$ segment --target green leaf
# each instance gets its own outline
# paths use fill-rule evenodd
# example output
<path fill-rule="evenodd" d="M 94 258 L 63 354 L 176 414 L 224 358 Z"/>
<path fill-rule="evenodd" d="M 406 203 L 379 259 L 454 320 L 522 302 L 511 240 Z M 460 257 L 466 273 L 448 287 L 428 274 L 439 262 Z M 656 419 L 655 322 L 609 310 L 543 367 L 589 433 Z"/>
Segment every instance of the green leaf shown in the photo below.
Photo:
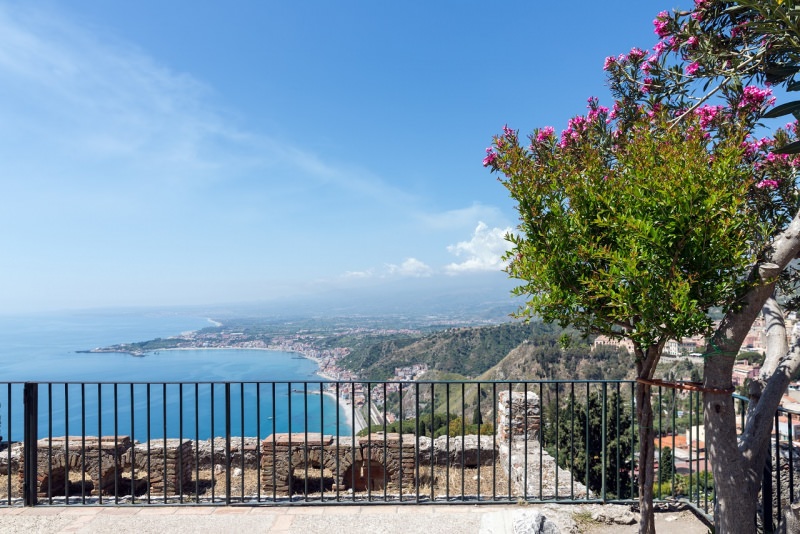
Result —
<path fill-rule="evenodd" d="M 790 92 L 800 90 L 800 80 L 794 80 L 790 82 L 786 85 L 786 90 Z"/>
<path fill-rule="evenodd" d="M 800 153 L 800 141 L 795 141 L 788 144 L 773 151 L 774 154 L 795 154 Z"/>
<path fill-rule="evenodd" d="M 795 74 L 800 70 L 800 66 L 775 66 L 765 68 L 766 80 L 771 83 L 778 83 Z"/>
<path fill-rule="evenodd" d="M 796 111 L 800 110 L 800 101 L 787 102 L 789 103 L 782 104 L 774 108 L 762 116 L 765 118 L 774 118 L 790 114 Z"/>

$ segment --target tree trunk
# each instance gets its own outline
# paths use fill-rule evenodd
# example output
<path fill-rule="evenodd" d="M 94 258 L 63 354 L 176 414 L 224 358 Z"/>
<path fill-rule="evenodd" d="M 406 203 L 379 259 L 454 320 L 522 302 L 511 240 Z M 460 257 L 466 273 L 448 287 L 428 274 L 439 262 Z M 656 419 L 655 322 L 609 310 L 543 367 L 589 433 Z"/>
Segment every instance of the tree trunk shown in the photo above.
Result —
<path fill-rule="evenodd" d="M 654 467 L 654 442 L 653 413 L 651 399 L 651 386 L 641 381 L 636 385 L 636 411 L 638 427 L 639 451 L 639 475 L 638 482 L 640 513 L 639 534 L 655 534 L 653 499 Z M 645 349 L 634 343 L 634 355 L 636 364 L 637 378 L 651 381 L 667 339 L 663 338 Z"/>
<path fill-rule="evenodd" d="M 760 454 L 760 461 L 744 458 L 738 449 L 735 424 L 735 403 L 730 394 L 713 394 L 705 393 L 704 398 L 704 412 L 706 444 L 706 453 L 710 459 L 715 484 L 716 502 L 714 512 L 715 532 L 722 534 L 755 533 L 756 527 L 757 497 L 762 477 L 765 454 Z"/>
<path fill-rule="evenodd" d="M 772 296 L 774 284 L 769 282 L 779 271 L 778 265 L 762 265 L 759 276 L 765 283 L 751 290 L 744 305 L 734 312 L 729 312 L 720 324 L 706 351 L 704 366 L 704 386 L 706 390 L 703 396 L 706 453 L 711 463 L 715 484 L 716 501 L 714 513 L 715 531 L 720 534 L 753 533 L 756 528 L 757 499 L 768 449 L 771 417 L 777 407 L 777 401 L 768 416 L 752 416 L 754 406 L 749 407 L 745 434 L 749 432 L 752 436 L 740 443 L 737 437 L 735 403 L 730 393 L 724 393 L 732 388 L 732 371 L 736 354 L 754 321 L 762 311 L 762 307 Z M 760 398 L 751 398 L 753 405 L 760 404 Z"/>
<path fill-rule="evenodd" d="M 636 387 L 636 401 L 638 428 L 639 450 L 639 475 L 638 482 L 640 513 L 639 534 L 655 534 L 653 499 L 654 467 L 654 441 L 653 414 L 651 402 L 651 386 L 640 382 Z"/>

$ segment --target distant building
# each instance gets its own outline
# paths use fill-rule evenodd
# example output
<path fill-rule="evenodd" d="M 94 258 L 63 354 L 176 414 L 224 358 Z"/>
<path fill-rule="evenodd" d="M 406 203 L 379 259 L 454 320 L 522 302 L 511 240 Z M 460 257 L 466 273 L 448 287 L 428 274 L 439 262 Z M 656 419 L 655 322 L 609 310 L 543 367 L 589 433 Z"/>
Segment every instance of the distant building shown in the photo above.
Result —
<path fill-rule="evenodd" d="M 800 417 L 793 413 L 790 426 L 789 417 L 782 415 L 778 417 L 778 433 L 781 441 L 788 441 L 790 436 L 789 433 L 791 425 L 791 437 L 793 441 L 797 441 L 800 436 Z"/>
<path fill-rule="evenodd" d="M 598 347 L 603 346 L 607 346 L 626 349 L 630 354 L 634 354 L 634 346 L 632 341 L 627 338 L 608 337 L 603 335 L 598 335 L 593 344 L 593 350 Z"/>
<path fill-rule="evenodd" d="M 737 386 L 744 385 L 746 380 L 750 379 L 751 380 L 757 377 L 760 371 L 761 367 L 757 365 L 750 365 L 746 363 L 734 365 L 732 375 L 732 385 Z"/>
<path fill-rule="evenodd" d="M 676 340 L 667 340 L 664 350 L 664 354 L 671 356 L 681 356 L 681 344 Z"/>

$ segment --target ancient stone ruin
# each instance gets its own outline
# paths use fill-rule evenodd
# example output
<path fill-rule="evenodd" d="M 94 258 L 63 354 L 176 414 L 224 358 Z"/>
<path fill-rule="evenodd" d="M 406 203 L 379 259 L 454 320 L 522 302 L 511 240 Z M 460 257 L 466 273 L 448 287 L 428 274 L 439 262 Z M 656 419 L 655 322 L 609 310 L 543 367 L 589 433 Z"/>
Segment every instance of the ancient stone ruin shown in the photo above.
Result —
<path fill-rule="evenodd" d="M 525 392 L 512 392 L 504 390 L 498 394 L 498 413 L 497 430 L 498 440 L 506 442 L 513 440 L 538 440 L 541 426 L 540 401 L 538 395 L 531 391 Z"/>
<path fill-rule="evenodd" d="M 333 480 L 333 490 L 371 491 L 384 489 L 384 483 L 395 488 L 415 486 L 416 436 L 408 434 L 378 434 L 357 438 L 342 438 L 316 433 L 306 433 L 288 434 L 284 433 L 269 436 L 261 443 L 261 480 L 263 490 L 269 494 L 288 494 L 292 492 L 293 480 L 303 477 L 308 473 L 329 473 Z"/>
<path fill-rule="evenodd" d="M 501 391 L 498 396 L 498 423 L 497 430 L 500 460 L 508 476 L 523 496 L 544 499 L 553 499 L 561 497 L 583 498 L 591 494 L 585 486 L 576 480 L 568 470 L 560 468 L 552 457 L 542 449 L 540 441 L 541 420 L 540 398 L 533 392 L 517 392 Z"/>
<path fill-rule="evenodd" d="M 465 476 L 463 470 L 493 465 L 501 466 L 514 486 L 516 495 L 549 497 L 586 495 L 586 489 L 557 467 L 554 461 L 539 445 L 541 424 L 540 402 L 536 393 L 503 391 L 498 395 L 497 434 L 431 438 L 412 434 L 376 433 L 361 437 L 327 435 L 319 433 L 276 433 L 263 440 L 245 437 L 217 438 L 196 442 L 185 439 L 156 439 L 145 443 L 132 442 L 127 436 L 81 437 L 58 437 L 38 440 L 36 493 L 41 497 L 74 494 L 75 476 L 85 481 L 80 491 L 93 495 L 144 495 L 167 499 L 177 495 L 200 493 L 223 478 L 227 470 L 230 477 L 241 477 L 241 495 L 244 499 L 244 474 L 249 471 L 253 485 L 250 490 L 268 498 L 333 491 L 354 492 L 385 491 L 394 495 L 415 493 L 422 487 L 432 487 L 436 479 L 445 480 L 452 475 Z M 16 472 L 21 483 L 24 467 L 21 462 Z"/>
<path fill-rule="evenodd" d="M 121 466 L 127 450 L 131 448 L 131 442 L 128 436 L 118 436 L 115 440 L 114 436 L 94 437 L 66 436 L 39 440 L 37 444 L 37 494 L 41 497 L 66 494 L 67 477 L 69 472 L 82 474 L 92 485 L 92 494 L 109 493 L 114 491 L 117 474 L 121 472 Z M 21 456 L 18 476 L 21 484 L 24 472 L 24 456 Z"/>

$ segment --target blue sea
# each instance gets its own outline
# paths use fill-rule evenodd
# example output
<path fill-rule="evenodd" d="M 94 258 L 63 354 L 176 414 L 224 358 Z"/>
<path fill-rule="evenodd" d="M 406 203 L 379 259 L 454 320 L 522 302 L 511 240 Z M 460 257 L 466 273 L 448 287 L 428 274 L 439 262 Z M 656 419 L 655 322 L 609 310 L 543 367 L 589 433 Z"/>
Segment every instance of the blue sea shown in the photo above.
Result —
<path fill-rule="evenodd" d="M 205 439 L 214 436 L 225 436 L 228 429 L 233 436 L 266 436 L 274 432 L 314 432 L 350 434 L 346 409 L 331 396 L 321 394 L 322 384 L 316 363 L 292 353 L 254 350 L 201 350 L 161 351 L 137 357 L 126 354 L 88 354 L 75 352 L 104 346 L 170 336 L 211 326 L 209 319 L 189 314 L 158 311 L 107 311 L 0 317 L 0 434 L 5 439 L 21 440 L 23 435 L 23 382 L 40 382 L 38 400 L 38 437 L 73 435 L 126 435 L 141 441 L 166 437 Z"/>

